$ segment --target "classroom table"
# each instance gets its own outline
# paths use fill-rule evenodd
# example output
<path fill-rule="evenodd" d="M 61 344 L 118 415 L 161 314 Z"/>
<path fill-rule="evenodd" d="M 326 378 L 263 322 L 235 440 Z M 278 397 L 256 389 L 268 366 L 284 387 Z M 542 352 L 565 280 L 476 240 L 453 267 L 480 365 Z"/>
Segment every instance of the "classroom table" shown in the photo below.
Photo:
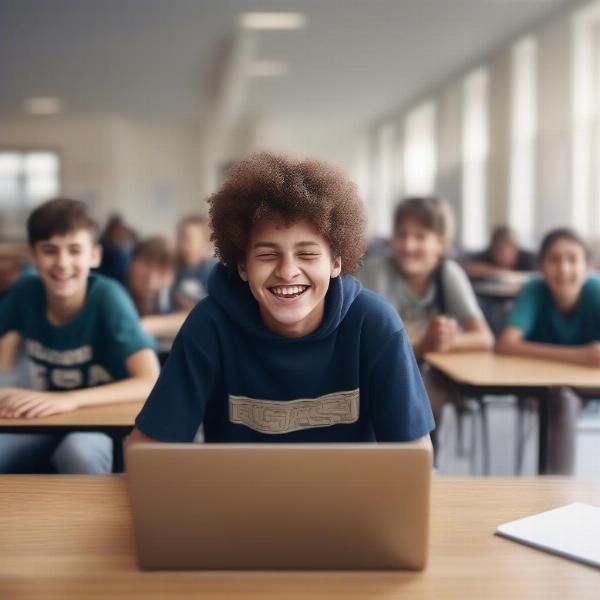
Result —
<path fill-rule="evenodd" d="M 505 275 L 481 278 L 472 278 L 471 283 L 479 304 L 493 333 L 497 336 L 505 326 L 507 316 L 514 301 L 520 292 L 524 284 L 533 276 L 535 272 L 518 272 Z"/>
<path fill-rule="evenodd" d="M 538 456 L 538 472 L 542 474 L 546 473 L 548 411 L 545 399 L 553 388 L 566 386 L 578 390 L 585 390 L 586 394 L 600 392 L 600 369 L 575 365 L 554 361 L 514 356 L 501 355 L 486 351 L 469 352 L 430 353 L 425 356 L 425 360 L 441 375 L 457 387 L 464 395 L 476 398 L 483 407 L 483 395 L 494 394 L 504 395 L 511 394 L 519 397 L 534 396 L 539 398 Z M 489 463 L 485 468 L 489 473 Z"/>
<path fill-rule="evenodd" d="M 0 597 L 13 600 L 42 598 L 46 600 L 72 598 L 150 599 L 207 598 L 354 598 L 462 600 L 469 599 L 584 600 L 596 598 L 600 584 L 600 570 L 527 547 L 494 535 L 498 524 L 576 501 L 600 505 L 600 482 L 584 482 L 566 479 L 459 479 L 433 478 L 429 560 L 425 571 L 245 572 L 142 572 L 137 568 L 125 475 L 89 476 L 22 476 L 0 477 Z"/>
<path fill-rule="evenodd" d="M 75 410 L 46 417 L 34 418 L 0 419 L 0 432 L 15 433 L 68 433 L 76 431 L 102 432 L 111 437 L 113 444 L 113 472 L 119 472 L 123 471 L 123 440 L 133 428 L 135 418 L 143 406 L 143 400 L 95 406 L 82 407 Z"/>
<path fill-rule="evenodd" d="M 502 301 L 514 299 L 522 289 L 524 282 L 509 280 L 503 280 L 498 278 L 472 279 L 472 287 L 477 296 Z"/>
<path fill-rule="evenodd" d="M 531 278 L 539 275 L 539 271 L 518 271 L 483 277 L 475 277 L 471 278 L 471 282 L 476 293 L 482 295 L 503 299 L 508 298 L 514 298 Z"/>

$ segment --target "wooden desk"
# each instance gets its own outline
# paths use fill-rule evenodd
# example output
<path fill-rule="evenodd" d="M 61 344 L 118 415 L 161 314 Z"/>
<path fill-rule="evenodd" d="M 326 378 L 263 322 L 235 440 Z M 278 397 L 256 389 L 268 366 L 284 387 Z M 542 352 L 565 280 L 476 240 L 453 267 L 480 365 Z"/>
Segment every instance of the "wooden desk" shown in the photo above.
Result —
<path fill-rule="evenodd" d="M 46 600 L 70 598 L 176 599 L 181 598 L 354 598 L 462 600 L 480 599 L 579 600 L 595 599 L 600 588 L 600 570 L 538 551 L 493 535 L 497 524 L 575 501 L 600 504 L 600 482 L 588 483 L 564 479 L 466 479 L 462 480 L 434 479 L 432 491 L 432 511 L 429 565 L 422 572 L 140 572 L 136 564 L 125 479 L 123 475 L 107 476 L 2 476 L 0 485 L 0 597 L 14 600 L 42 598 Z"/>
<path fill-rule="evenodd" d="M 472 282 L 472 286 L 476 295 L 481 297 L 494 299 L 495 300 L 512 300 L 519 294 L 523 286 L 523 284 L 512 282 L 506 282 L 495 280 L 479 280 Z"/>
<path fill-rule="evenodd" d="M 123 471 L 123 440 L 133 427 L 135 418 L 143 406 L 143 401 L 135 401 L 108 405 L 85 407 L 73 411 L 45 417 L 28 419 L 0 419 L 0 432 L 17 433 L 66 433 L 78 431 L 102 432 L 110 436 L 113 442 L 113 471 L 118 472 Z"/>
<path fill-rule="evenodd" d="M 475 278 L 471 280 L 472 285 L 475 292 L 478 296 L 502 300 L 514 299 L 520 292 L 524 284 L 527 283 L 537 272 L 519 272 L 508 275 L 482 278 Z"/>
<path fill-rule="evenodd" d="M 425 355 L 425 360 L 434 367 L 436 371 L 451 381 L 466 395 L 476 396 L 479 400 L 484 394 L 513 394 L 520 397 L 534 395 L 540 399 L 539 408 L 538 473 L 545 474 L 547 449 L 547 426 L 548 418 L 546 396 L 553 388 L 566 386 L 582 390 L 600 392 L 600 369 L 567 364 L 560 362 L 521 357 L 501 355 L 490 352 L 479 351 L 441 354 L 433 353 Z"/>

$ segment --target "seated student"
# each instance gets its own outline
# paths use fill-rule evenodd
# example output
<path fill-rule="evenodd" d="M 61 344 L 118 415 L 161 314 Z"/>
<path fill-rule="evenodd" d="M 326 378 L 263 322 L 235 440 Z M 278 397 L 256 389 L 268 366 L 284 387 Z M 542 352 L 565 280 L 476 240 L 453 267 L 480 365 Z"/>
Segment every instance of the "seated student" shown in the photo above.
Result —
<path fill-rule="evenodd" d="M 450 352 L 456 350 L 481 350 L 492 348 L 493 338 L 480 309 L 467 277 L 456 262 L 444 257 L 452 236 L 453 220 L 449 206 L 441 199 L 434 197 L 408 198 L 400 203 L 395 212 L 391 256 L 374 259 L 366 263 L 360 277 L 365 286 L 385 296 L 398 311 L 404 323 L 417 359 L 421 361 L 427 352 Z M 443 405 L 448 399 L 459 403 L 460 397 L 454 389 L 443 384 L 424 366 L 424 378 L 436 421 L 439 425 Z"/>
<path fill-rule="evenodd" d="M 179 311 L 172 305 L 171 289 L 175 276 L 175 257 L 173 249 L 167 239 L 161 236 L 155 236 L 141 241 L 134 247 L 128 269 L 127 276 L 127 288 L 139 313 L 143 329 L 152 336 L 159 338 L 173 338 L 179 329 L 189 311 Z"/>
<path fill-rule="evenodd" d="M 19 278 L 24 266 L 26 255 L 26 246 L 23 244 L 0 243 L 0 299 Z"/>
<path fill-rule="evenodd" d="M 365 246 L 365 218 L 355 185 L 326 163 L 311 160 L 295 161 L 280 155 L 261 152 L 233 167 L 221 189 L 210 198 L 210 216 L 219 263 L 209 279 L 209 296 L 198 303 L 180 331 L 158 381 L 138 418 L 130 441 L 190 442 L 203 423 L 206 442 L 349 442 L 421 440 L 426 445 L 433 423 L 430 407 L 404 328 L 395 311 L 379 296 L 363 288 L 349 273 L 357 271 Z"/>
<path fill-rule="evenodd" d="M 102 259 L 97 271 L 106 276 L 115 279 L 126 286 L 126 277 L 132 249 L 137 240 L 137 236 L 133 230 L 127 226 L 120 215 L 115 214 L 110 217 L 106 226 L 100 237 L 99 242 L 102 248 Z"/>
<path fill-rule="evenodd" d="M 0 300 L 19 279 L 26 265 L 27 248 L 25 244 L 0 243 Z M 15 331 L 0 337 L 0 387 L 11 386 L 23 379 L 22 374 L 17 372 L 22 354 L 22 341 L 20 335 Z"/>
<path fill-rule="evenodd" d="M 515 232 L 509 226 L 501 225 L 494 228 L 488 248 L 484 251 L 467 256 L 462 262 L 463 267 L 471 278 L 501 277 L 518 272 L 535 271 L 537 266 L 535 254 L 523 249 L 519 246 Z"/>
<path fill-rule="evenodd" d="M 0 388 L 0 418 L 32 418 L 70 411 L 79 407 L 128 401 L 145 397 L 158 375 L 158 364 L 149 339 L 142 331 L 132 303 L 120 285 L 90 271 L 100 261 L 100 251 L 96 241 L 97 229 L 83 202 L 66 199 L 55 199 L 42 205 L 30 214 L 27 225 L 32 260 L 39 274 L 22 277 L 0 301 L 0 336 L 16 331 L 24 338 L 34 389 Z M 29 471 L 52 468 L 62 473 L 104 473 L 112 471 L 112 440 L 103 433 L 46 434 L 0 433 L 0 473 Z"/>
<path fill-rule="evenodd" d="M 198 301 L 207 295 L 207 288 L 208 276 L 217 261 L 214 257 L 214 248 L 210 238 L 210 229 L 207 217 L 191 215 L 183 219 L 179 224 L 176 245 L 176 250 L 178 270 L 172 289 L 173 304 L 178 309 L 188 311 L 192 309 Z"/>
<path fill-rule="evenodd" d="M 509 316 L 507 326 L 501 334 L 496 345 L 496 350 L 501 353 L 535 357 L 600 368 L 600 278 L 589 274 L 590 253 L 585 243 L 578 234 L 567 228 L 553 230 L 546 235 L 541 244 L 538 262 L 542 275 L 526 284 L 516 301 Z M 548 473 L 569 474 L 573 472 L 575 455 L 575 423 L 581 401 L 571 389 L 558 389 L 547 399 L 549 416 L 548 429 Z"/>

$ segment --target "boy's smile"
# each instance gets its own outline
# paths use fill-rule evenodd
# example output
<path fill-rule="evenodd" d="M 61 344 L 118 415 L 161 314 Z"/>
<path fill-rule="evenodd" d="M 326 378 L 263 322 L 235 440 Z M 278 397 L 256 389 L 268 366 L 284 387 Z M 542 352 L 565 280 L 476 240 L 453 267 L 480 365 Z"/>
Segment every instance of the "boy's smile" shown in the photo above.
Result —
<path fill-rule="evenodd" d="M 295 285 L 293 286 L 275 286 L 269 289 L 277 298 L 284 301 L 287 300 L 292 300 L 296 298 L 305 292 L 310 286 L 306 285 Z"/>
<path fill-rule="evenodd" d="M 238 266 L 240 277 L 249 283 L 250 290 L 258 303 L 261 316 L 266 326 L 274 332 L 287 337 L 301 337 L 309 334 L 319 326 L 323 317 L 325 297 L 332 277 L 338 276 L 341 270 L 341 259 L 332 257 L 329 245 L 316 229 L 306 221 L 300 221 L 288 227 L 282 220 L 268 220 L 257 224 L 254 228 L 249 244 L 245 263 Z"/>

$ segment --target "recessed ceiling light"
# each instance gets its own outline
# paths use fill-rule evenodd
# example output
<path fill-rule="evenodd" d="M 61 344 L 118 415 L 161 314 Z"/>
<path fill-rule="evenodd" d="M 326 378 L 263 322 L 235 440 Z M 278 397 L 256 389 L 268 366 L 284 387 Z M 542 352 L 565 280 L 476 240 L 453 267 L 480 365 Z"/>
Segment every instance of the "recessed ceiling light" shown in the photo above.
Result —
<path fill-rule="evenodd" d="M 239 15 L 239 24 L 242 29 L 265 30 L 288 30 L 299 29 L 305 26 L 307 21 L 306 16 L 301 13 L 287 12 L 249 12 Z"/>
<path fill-rule="evenodd" d="M 60 113 L 62 110 L 62 103 L 58 98 L 50 97 L 33 97 L 35 98 L 30 98 L 25 101 L 25 111 L 30 114 L 39 115 L 54 115 Z"/>
<path fill-rule="evenodd" d="M 252 62 L 248 65 L 247 74 L 252 77 L 270 77 L 283 76 L 287 74 L 289 70 L 288 63 L 283 61 L 269 60 L 257 60 Z"/>

